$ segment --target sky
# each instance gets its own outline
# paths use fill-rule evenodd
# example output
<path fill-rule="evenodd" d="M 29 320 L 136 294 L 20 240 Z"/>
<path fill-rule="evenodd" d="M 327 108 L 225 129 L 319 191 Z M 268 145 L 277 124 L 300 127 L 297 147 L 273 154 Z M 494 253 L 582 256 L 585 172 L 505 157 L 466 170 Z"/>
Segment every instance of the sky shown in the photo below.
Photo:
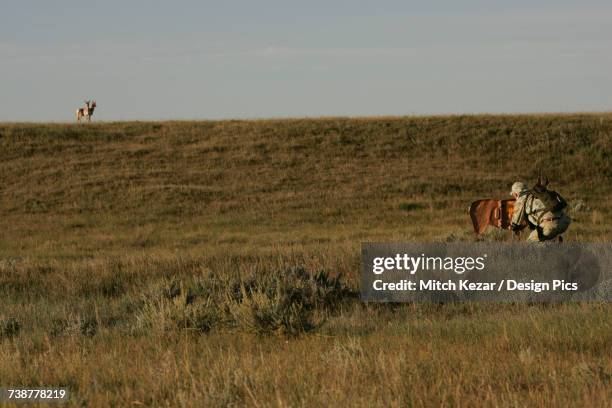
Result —
<path fill-rule="evenodd" d="M 282 1 L 136 1 L 0 0 L 0 121 L 74 121 L 75 111 L 87 99 L 95 99 L 98 106 L 93 119 L 106 121 L 129 120 L 253 118 L 543 112 L 612 111 L 612 1 L 523 0 L 339 1 L 334 0 Z"/>

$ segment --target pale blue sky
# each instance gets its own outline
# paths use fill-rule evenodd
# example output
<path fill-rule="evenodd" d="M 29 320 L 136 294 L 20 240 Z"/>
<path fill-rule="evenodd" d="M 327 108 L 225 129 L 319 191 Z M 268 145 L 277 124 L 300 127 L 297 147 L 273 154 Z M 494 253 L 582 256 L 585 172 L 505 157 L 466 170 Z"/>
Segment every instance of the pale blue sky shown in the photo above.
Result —
<path fill-rule="evenodd" d="M 166 119 L 197 119 L 350 115 L 395 115 L 439 113 L 601 111 L 612 111 L 612 5 L 611 1 L 523 1 L 332 1 L 134 1 L 0 0 L 0 121 L 74 121 L 74 110 L 86 97 L 98 100 L 97 120 Z"/>

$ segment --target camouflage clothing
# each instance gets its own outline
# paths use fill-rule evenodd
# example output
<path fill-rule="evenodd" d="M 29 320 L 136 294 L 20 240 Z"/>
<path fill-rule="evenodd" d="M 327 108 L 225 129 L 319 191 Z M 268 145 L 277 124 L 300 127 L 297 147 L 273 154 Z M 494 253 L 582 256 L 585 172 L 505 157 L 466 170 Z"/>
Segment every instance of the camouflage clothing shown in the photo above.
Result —
<path fill-rule="evenodd" d="M 512 226 L 518 226 L 526 218 L 531 227 L 535 227 L 529 236 L 527 240 L 539 242 L 550 240 L 555 238 L 567 230 L 571 220 L 562 210 L 556 212 L 546 211 L 544 203 L 524 190 L 515 202 L 512 222 Z"/>

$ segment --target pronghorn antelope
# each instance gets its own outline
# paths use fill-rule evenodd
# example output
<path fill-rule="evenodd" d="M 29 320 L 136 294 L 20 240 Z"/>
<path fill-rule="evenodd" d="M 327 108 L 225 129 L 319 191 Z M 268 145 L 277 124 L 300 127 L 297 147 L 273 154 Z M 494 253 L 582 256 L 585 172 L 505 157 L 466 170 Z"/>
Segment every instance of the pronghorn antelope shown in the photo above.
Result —
<path fill-rule="evenodd" d="M 81 118 L 87 117 L 88 121 L 90 122 L 96 106 L 96 100 L 92 101 L 88 100 L 89 101 L 85 101 L 85 106 L 76 110 L 76 114 L 77 122 L 81 122 Z"/>

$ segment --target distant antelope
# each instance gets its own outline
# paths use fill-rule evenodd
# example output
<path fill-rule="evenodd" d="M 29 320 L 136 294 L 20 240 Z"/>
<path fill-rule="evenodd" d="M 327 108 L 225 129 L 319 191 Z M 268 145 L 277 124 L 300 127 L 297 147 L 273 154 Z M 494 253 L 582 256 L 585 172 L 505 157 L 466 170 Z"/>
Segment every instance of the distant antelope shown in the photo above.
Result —
<path fill-rule="evenodd" d="M 89 101 L 85 101 L 85 106 L 76 110 L 76 114 L 77 122 L 81 122 L 81 118 L 87 117 L 87 120 L 90 122 L 96 106 L 96 101 L 91 102 L 93 101 L 87 100 Z"/>

